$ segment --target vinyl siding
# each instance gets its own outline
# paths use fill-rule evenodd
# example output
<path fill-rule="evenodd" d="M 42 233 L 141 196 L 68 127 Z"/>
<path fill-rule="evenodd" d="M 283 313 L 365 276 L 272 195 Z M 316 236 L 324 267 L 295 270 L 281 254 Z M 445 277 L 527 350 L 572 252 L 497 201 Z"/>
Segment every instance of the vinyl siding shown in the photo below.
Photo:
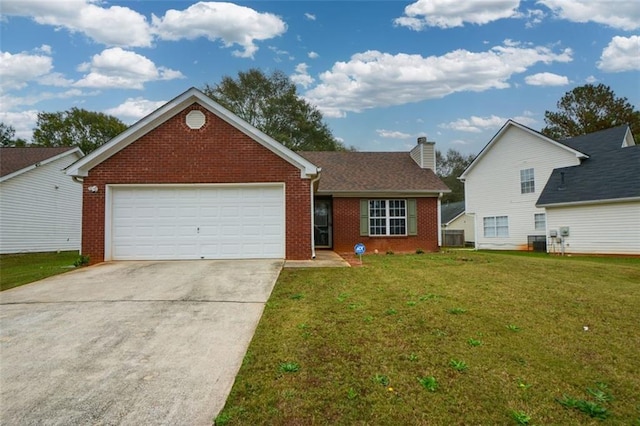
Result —
<path fill-rule="evenodd" d="M 465 242 L 475 242 L 474 217 L 466 214 L 462 214 L 457 218 L 450 223 L 445 229 L 444 224 L 442 229 L 451 230 L 464 230 Z"/>
<path fill-rule="evenodd" d="M 558 230 L 565 226 L 569 227 L 569 236 L 565 238 L 565 253 L 600 254 L 633 254 L 640 255 L 640 201 L 634 202 L 585 205 L 566 207 L 559 207 L 547 208 L 547 226 L 549 230 Z M 559 252 L 562 248 L 556 242 L 555 246 L 550 243 L 547 250 Z"/>
<path fill-rule="evenodd" d="M 468 174 L 465 183 L 465 193 L 466 213 L 475 214 L 476 240 L 476 249 L 498 249 L 511 250 L 526 249 L 528 235 L 543 235 L 544 231 L 535 231 L 534 214 L 546 212 L 543 208 L 536 208 L 535 204 L 551 173 L 554 168 L 578 165 L 579 161 L 572 153 L 548 142 L 536 135 L 515 127 L 510 127 L 493 144 Z M 484 237 L 483 226 L 483 217 L 508 216 L 509 237 Z M 535 192 L 521 195 L 520 170 L 533 168 L 535 177 Z"/>
<path fill-rule="evenodd" d="M 37 168 L 33 169 L 0 183 L 0 253 L 40 252 L 64 250 L 80 250 L 81 221 L 82 185 L 73 181 L 71 177 L 65 175 L 63 169 L 78 159 L 77 154 L 71 154 Z"/>

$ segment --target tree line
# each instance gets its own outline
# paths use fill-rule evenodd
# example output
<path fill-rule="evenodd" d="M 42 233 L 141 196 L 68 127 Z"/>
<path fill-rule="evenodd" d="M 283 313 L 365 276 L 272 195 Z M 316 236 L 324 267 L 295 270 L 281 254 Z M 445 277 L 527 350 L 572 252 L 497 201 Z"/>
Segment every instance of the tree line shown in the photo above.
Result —
<path fill-rule="evenodd" d="M 294 151 L 334 151 L 355 150 L 354 146 L 348 147 L 334 137 L 321 112 L 298 94 L 296 85 L 281 71 L 275 71 L 268 75 L 256 68 L 239 72 L 236 78 L 226 76 L 217 84 L 206 84 L 202 90 L 209 97 L 247 122 Z M 624 124 L 629 124 L 634 134 L 640 134 L 640 113 L 624 98 L 618 98 L 609 86 L 588 84 L 567 92 L 556 104 L 557 111 L 545 111 L 545 126 L 540 132 L 554 139 L 560 140 Z M 89 111 L 75 107 L 64 112 L 39 112 L 31 141 L 15 137 L 15 128 L 0 121 L 0 143 L 2 147 L 21 146 L 40 146 L 44 147 L 79 146 L 86 155 L 125 130 L 128 126 L 117 118 L 100 112 Z M 474 159 L 474 155 L 464 155 L 452 148 L 445 153 L 436 151 L 436 173 L 453 191 L 444 197 L 443 201 L 459 201 L 464 199 L 463 184 L 457 178 Z"/>

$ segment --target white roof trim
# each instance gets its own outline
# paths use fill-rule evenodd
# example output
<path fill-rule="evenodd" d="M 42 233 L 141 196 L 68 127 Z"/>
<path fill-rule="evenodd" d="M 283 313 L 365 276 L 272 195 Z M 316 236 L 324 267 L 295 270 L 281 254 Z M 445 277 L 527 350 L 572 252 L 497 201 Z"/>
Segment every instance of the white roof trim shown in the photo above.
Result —
<path fill-rule="evenodd" d="M 142 119 L 111 140 L 69 167 L 67 171 L 68 175 L 84 177 L 88 175 L 89 170 L 101 163 L 182 111 L 195 102 L 202 106 L 226 122 L 247 135 L 260 144 L 299 169 L 303 178 L 318 174 L 318 167 L 243 120 L 214 101 L 199 90 L 193 87 Z"/>
<path fill-rule="evenodd" d="M 573 154 L 578 158 L 583 159 L 589 158 L 589 156 L 583 153 L 545 136 L 521 124 L 509 119 L 480 152 L 472 162 L 457 179 L 464 181 L 469 173 L 475 166 L 497 142 L 506 131 L 511 127 L 516 127 L 551 144 L 563 149 Z"/>
<path fill-rule="evenodd" d="M 52 162 L 62 158 L 68 155 L 74 154 L 78 154 L 78 158 L 83 158 L 84 154 L 78 146 L 74 148 L 69 150 L 33 164 L 4 176 L 0 177 L 0 183 L 10 179 L 22 174 L 26 172 L 45 165 Z"/>
<path fill-rule="evenodd" d="M 566 202 L 562 202 L 542 204 L 536 204 L 536 207 L 543 208 L 557 208 L 577 206 L 599 204 L 623 203 L 628 202 L 632 202 L 636 201 L 640 202 L 640 197 L 626 197 L 624 198 L 603 199 L 593 200 L 576 201 Z"/>
<path fill-rule="evenodd" d="M 444 226 L 448 226 L 459 218 L 465 215 L 466 212 L 463 210 L 462 212 L 457 215 L 449 221 L 445 223 L 443 223 Z"/>

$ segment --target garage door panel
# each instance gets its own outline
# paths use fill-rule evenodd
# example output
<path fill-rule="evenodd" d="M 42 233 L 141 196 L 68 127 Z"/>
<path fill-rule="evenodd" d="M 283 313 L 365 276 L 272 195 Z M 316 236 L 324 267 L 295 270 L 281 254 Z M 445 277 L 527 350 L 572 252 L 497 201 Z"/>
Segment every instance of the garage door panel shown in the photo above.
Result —
<path fill-rule="evenodd" d="M 111 250 L 113 259 L 186 259 L 280 258 L 284 257 L 284 191 L 281 185 L 260 187 L 229 187 L 113 188 L 112 199 Z"/>

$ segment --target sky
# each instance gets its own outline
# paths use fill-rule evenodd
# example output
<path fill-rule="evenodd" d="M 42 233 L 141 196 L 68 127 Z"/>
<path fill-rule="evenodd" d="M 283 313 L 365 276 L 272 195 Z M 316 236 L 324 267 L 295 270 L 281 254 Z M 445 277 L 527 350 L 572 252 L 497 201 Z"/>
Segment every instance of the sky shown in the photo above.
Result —
<path fill-rule="evenodd" d="M 284 71 L 297 86 L 298 94 L 319 109 L 336 139 L 361 151 L 401 151 L 410 149 L 424 135 L 443 152 L 453 148 L 464 154 L 477 154 L 509 118 L 539 131 L 545 126 L 544 111 L 554 111 L 563 94 L 587 83 L 608 85 L 617 97 L 625 97 L 637 110 L 640 103 L 640 2 L 633 0 L 448 0 L 386 1 L 245 1 L 239 2 L 64 0 L 0 0 L 0 121 L 16 128 L 16 136 L 30 140 L 39 112 L 64 111 L 75 107 L 114 115 L 130 125 L 190 88 L 218 84 L 224 76 L 237 77 L 238 72 L 258 68 L 268 74 L 276 70 Z"/>

